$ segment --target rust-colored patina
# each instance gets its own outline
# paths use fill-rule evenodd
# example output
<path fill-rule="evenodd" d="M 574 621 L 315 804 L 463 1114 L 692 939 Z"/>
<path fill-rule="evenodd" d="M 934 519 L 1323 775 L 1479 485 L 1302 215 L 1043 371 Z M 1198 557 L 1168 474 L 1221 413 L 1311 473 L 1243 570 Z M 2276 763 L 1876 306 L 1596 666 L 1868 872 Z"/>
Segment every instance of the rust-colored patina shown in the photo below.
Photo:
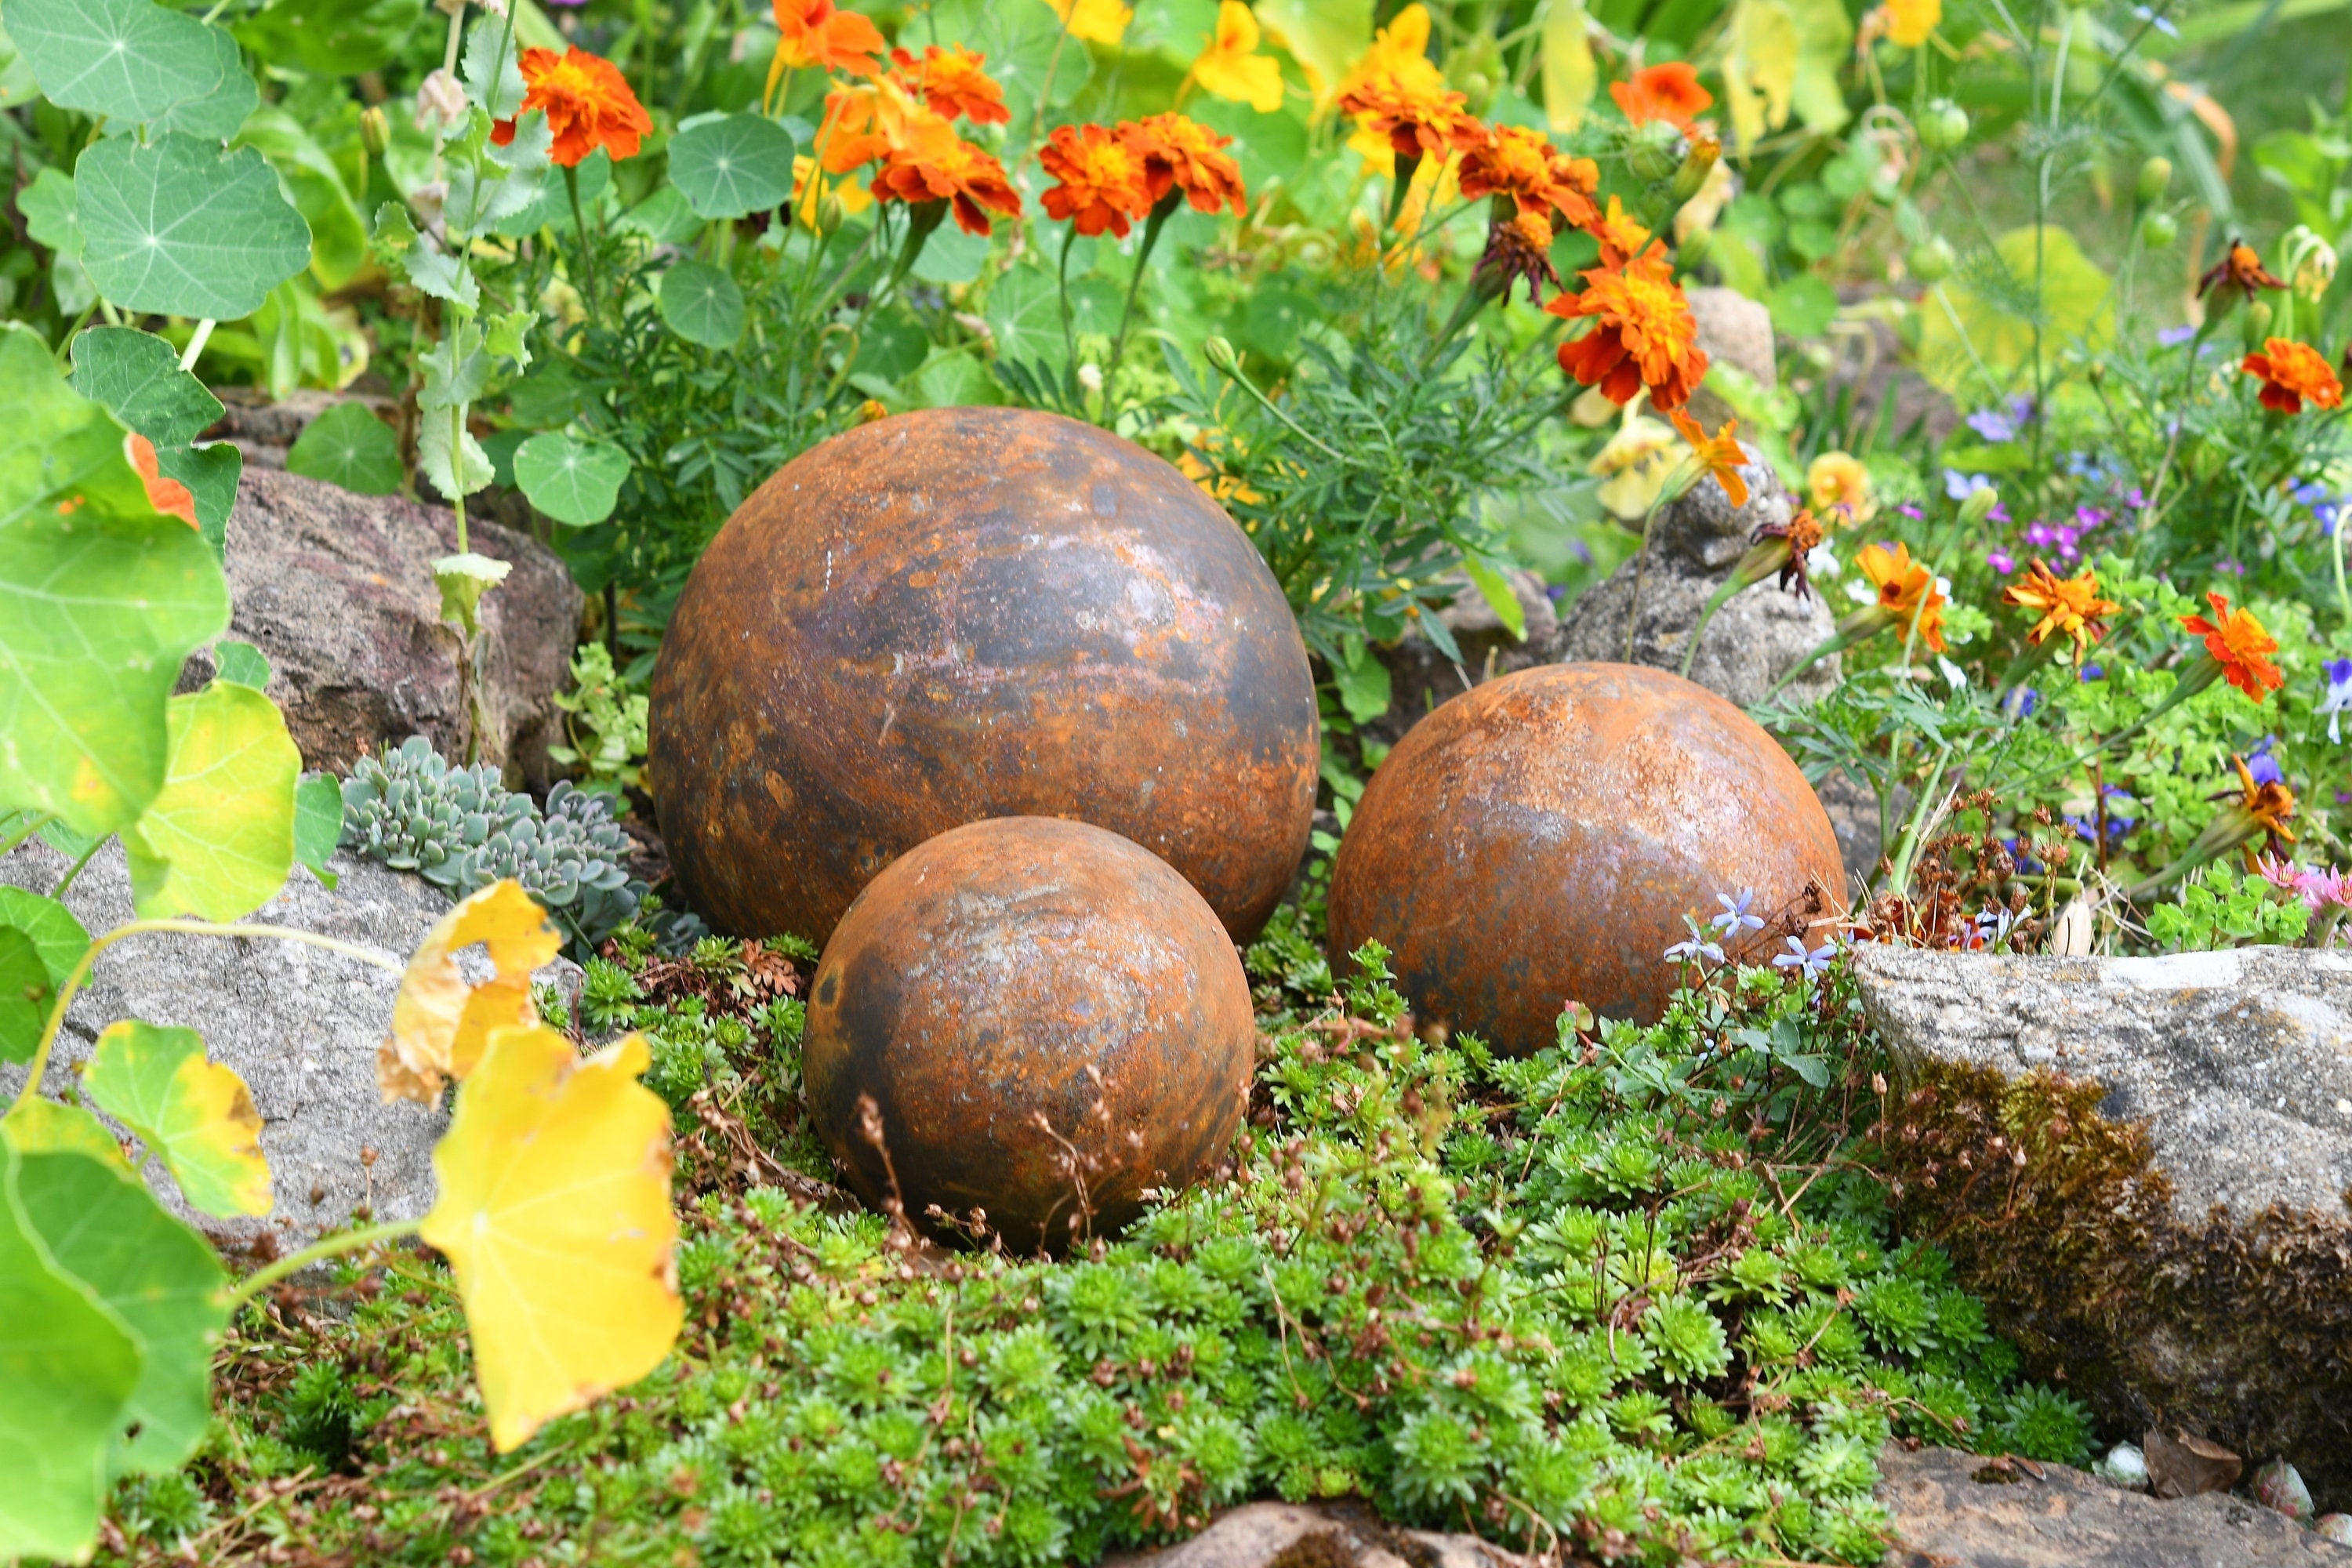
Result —
<path fill-rule="evenodd" d="M 798 934 L 822 944 L 860 889 L 895 858 L 947 828 L 993 816 L 1060 816 L 1108 827 L 1163 857 L 1200 890 L 1237 941 L 1255 935 L 1286 890 L 1307 843 L 1319 757 L 1315 698 L 1307 655 L 1279 586 L 1245 535 L 1208 497 L 1160 458 L 1094 426 L 1046 413 L 960 407 L 894 416 L 844 433 L 788 464 L 738 510 L 698 564 L 666 635 L 651 690 L 652 787 L 670 855 L 688 900 L 719 930 L 743 935 Z"/>
<path fill-rule="evenodd" d="M 808 1104 L 824 1142 L 862 1198 L 879 1207 L 894 1173 L 908 1218 L 922 1224 L 931 1205 L 961 1220 L 977 1206 L 1011 1246 L 1024 1251 L 1117 1230 L 1139 1211 L 1145 1188 L 1184 1185 L 1223 1150 L 1240 1119 L 1252 1069 L 1255 1037 L 1249 987 L 1233 943 L 1205 900 L 1166 863 L 1123 837 L 1077 822 L 1022 816 L 982 821 L 940 834 L 896 860 L 857 897 L 822 956 L 809 997 L 803 1062 Z M 880 1149 L 861 1126 L 860 1097 L 870 1097 L 879 1116 Z"/>
<path fill-rule="evenodd" d="M 1354 814 L 1334 867 L 1328 917 L 1335 958 L 1374 938 L 1394 952 L 1391 966 L 1418 1013 L 1522 1055 L 1552 1043 L 1564 1002 L 1580 1001 L 1601 1016 L 1654 1021 L 1679 976 L 1661 954 L 1685 937 L 1685 914 L 1705 920 L 1720 910 L 1717 896 L 1753 889 L 1752 912 L 1774 922 L 1729 951 L 1758 963 L 1804 925 L 1821 926 L 1843 900 L 1839 845 L 1818 797 L 1780 744 L 1728 701 L 1685 679 L 1644 667 L 1586 663 L 1540 666 L 1476 686 L 1425 716 L 1378 768 Z"/>

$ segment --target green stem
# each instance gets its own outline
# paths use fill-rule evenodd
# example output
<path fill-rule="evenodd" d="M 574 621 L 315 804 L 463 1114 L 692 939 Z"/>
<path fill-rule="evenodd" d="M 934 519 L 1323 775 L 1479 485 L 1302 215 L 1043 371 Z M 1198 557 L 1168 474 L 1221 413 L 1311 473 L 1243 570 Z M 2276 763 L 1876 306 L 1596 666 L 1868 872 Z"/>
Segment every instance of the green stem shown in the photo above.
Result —
<path fill-rule="evenodd" d="M 589 319 L 593 321 L 596 316 L 595 300 L 596 291 L 593 258 L 585 228 L 583 213 L 579 195 L 576 166 L 566 166 L 563 171 L 581 251 L 585 289 L 583 299 Z"/>
<path fill-rule="evenodd" d="M 0 857 L 4 857 L 25 842 L 51 822 L 57 820 L 53 814 L 31 814 L 26 819 L 26 825 L 15 834 L 0 843 Z"/>
<path fill-rule="evenodd" d="M 1695 662 L 1696 649 L 1710 621 L 1731 596 L 1768 576 L 1788 560 L 1786 541 L 1769 541 L 1752 547 L 1709 598 L 1692 630 L 1680 672 L 1687 679 Z"/>
<path fill-rule="evenodd" d="M 1148 217 L 1130 283 L 1105 369 L 1102 408 L 1106 422 L 1113 416 L 1116 379 L 1122 361 L 1125 343 L 1149 261 L 1167 221 L 1182 199 L 1180 189 L 1172 188 Z M 1065 291 L 1065 313 L 1067 317 L 1066 295 Z"/>
<path fill-rule="evenodd" d="M 281 1279 L 318 1262 L 393 1239 L 416 1235 L 421 1229 L 422 1221 L 385 1222 L 324 1238 L 301 1250 L 258 1269 L 240 1281 L 228 1299 L 232 1312 Z"/>
<path fill-rule="evenodd" d="M 1212 364 L 1234 382 L 1291 432 L 1336 461 L 1346 461 L 1344 456 L 1303 428 L 1251 381 L 1242 370 L 1237 358 L 1220 364 L 1213 358 Z"/>
<path fill-rule="evenodd" d="M 1066 345 L 1066 368 L 1074 373 L 1076 363 L 1073 314 L 1067 293 L 1066 273 L 1069 258 L 1077 233 L 1074 224 L 1066 233 L 1064 244 L 1061 248 L 1057 268 L 1057 286 L 1060 317 Z"/>
<path fill-rule="evenodd" d="M 451 408 L 452 426 L 449 463 L 453 494 L 451 500 L 455 515 L 457 550 L 461 555 L 469 552 L 468 526 L 467 515 L 464 444 L 466 437 L 465 422 L 467 405 L 460 403 Z"/>
<path fill-rule="evenodd" d="M 96 839 L 68 869 L 52 889 L 48 897 L 53 900 L 60 900 L 79 874 L 94 857 L 98 850 L 110 841 L 110 835 Z"/>
<path fill-rule="evenodd" d="M 51 1050 L 74 995 L 86 982 L 99 956 L 113 944 L 132 935 L 159 932 L 241 938 L 271 937 L 317 947 L 364 962 L 399 976 L 406 972 L 400 960 L 373 949 L 299 929 L 266 924 L 222 924 L 180 918 L 128 921 L 93 940 L 60 985 L 35 1051 L 27 1065 L 26 1080 L 9 1109 L 13 1110 L 37 1095 Z"/>

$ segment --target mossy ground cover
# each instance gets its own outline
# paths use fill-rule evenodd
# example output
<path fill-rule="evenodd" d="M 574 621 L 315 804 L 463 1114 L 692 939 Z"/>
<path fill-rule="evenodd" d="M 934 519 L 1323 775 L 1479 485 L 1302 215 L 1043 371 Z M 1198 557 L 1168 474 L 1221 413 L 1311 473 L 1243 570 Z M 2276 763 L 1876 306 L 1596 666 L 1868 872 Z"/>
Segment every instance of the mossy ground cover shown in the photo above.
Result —
<path fill-rule="evenodd" d="M 1843 981 L 1769 970 L 1716 975 L 1647 1030 L 1609 1023 L 1525 1061 L 1419 1037 L 1383 980 L 1334 981 L 1292 910 L 1250 954 L 1261 1000 L 1262 1061 L 1248 1121 L 1212 1177 L 1059 1262 L 943 1249 L 824 1199 L 822 1158 L 797 1111 L 798 1011 L 787 952 L 710 942 L 682 962 L 629 952 L 594 966 L 582 1008 L 592 1032 L 635 1024 L 660 1041 L 651 1079 L 678 1111 L 686 1336 L 656 1375 L 495 1458 L 470 1381 L 458 1302 L 429 1254 L 364 1259 L 326 1288 L 282 1290 L 244 1317 L 219 1358 L 220 1413 L 200 1460 L 183 1474 L 126 1484 L 113 1505 L 103 1560 L 377 1563 L 1064 1563 L 1196 1531 L 1217 1507 L 1252 1497 L 1369 1497 L 1388 1515 L 1585 1561 L 1875 1561 L 1883 1549 L 1873 1455 L 1890 1435 L 2081 1460 L 2091 1435 L 2081 1405 L 2028 1384 L 1941 1253 L 1900 1236 L 1866 1154 L 1877 1064 Z"/>

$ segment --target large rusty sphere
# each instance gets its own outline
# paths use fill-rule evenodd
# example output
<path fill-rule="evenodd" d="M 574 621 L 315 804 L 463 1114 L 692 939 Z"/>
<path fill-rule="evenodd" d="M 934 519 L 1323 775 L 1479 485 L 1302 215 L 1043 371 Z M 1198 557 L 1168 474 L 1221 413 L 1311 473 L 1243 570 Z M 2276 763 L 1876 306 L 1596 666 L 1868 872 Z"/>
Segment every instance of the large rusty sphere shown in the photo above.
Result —
<path fill-rule="evenodd" d="M 894 1174 L 908 1217 L 920 1223 L 932 1205 L 960 1218 L 977 1206 L 1016 1249 L 1068 1244 L 1073 1215 L 1090 1209 L 1076 1235 L 1108 1233 L 1135 1216 L 1146 1188 L 1183 1185 L 1218 1155 L 1238 1124 L 1254 1062 L 1255 1034 L 1249 987 L 1232 941 L 1203 898 L 1165 862 L 1115 833 L 1068 820 L 1019 816 L 955 827 L 899 857 L 862 891 L 835 931 L 819 963 L 807 1004 L 803 1079 L 814 1125 L 857 1194 L 879 1206 Z M 879 1149 L 862 1126 L 861 1098 L 869 1096 L 879 1117 Z"/>
<path fill-rule="evenodd" d="M 1336 858 L 1328 909 L 1335 957 L 1376 938 L 1395 953 L 1390 964 L 1418 1013 L 1518 1054 L 1552 1044 L 1564 1002 L 1580 1001 L 1601 1016 L 1654 1021 L 1679 978 L 1661 954 L 1687 935 L 1683 918 L 1717 912 L 1717 895 L 1753 889 L 1752 912 L 1785 921 L 1745 940 L 1751 962 L 1781 946 L 1792 929 L 1822 921 L 1840 900 L 1843 873 L 1834 832 L 1814 792 L 1780 744 L 1730 702 L 1685 679 L 1644 667 L 1586 663 L 1534 667 L 1475 687 L 1428 713 L 1394 749 L 1368 783 Z"/>
<path fill-rule="evenodd" d="M 1213 501 L 1161 458 L 1097 427 L 1047 413 L 977 406 L 890 416 L 836 437 L 786 465 L 738 510 L 698 563 L 667 632 L 651 689 L 652 788 L 671 860 L 689 902 L 720 930 L 747 936 L 793 932 L 822 944 L 862 887 L 898 856 L 950 827 L 996 816 L 1053 816 L 1090 822 L 1143 844 L 1192 882 L 1237 941 L 1254 937 L 1288 887 L 1307 842 L 1319 758 L 1316 701 L 1307 655 L 1282 592 L 1250 541 Z"/>

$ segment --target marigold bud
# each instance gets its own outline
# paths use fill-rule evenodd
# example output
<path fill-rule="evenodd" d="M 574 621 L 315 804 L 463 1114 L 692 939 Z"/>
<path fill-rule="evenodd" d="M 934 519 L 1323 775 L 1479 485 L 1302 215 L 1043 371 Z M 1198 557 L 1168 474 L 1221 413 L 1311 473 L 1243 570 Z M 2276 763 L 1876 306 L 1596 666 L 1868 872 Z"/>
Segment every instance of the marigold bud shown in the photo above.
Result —
<path fill-rule="evenodd" d="M 1231 374 L 1237 369 L 1237 356 L 1232 343 L 1223 336 L 1220 334 L 1209 337 L 1202 345 L 1202 352 L 1209 363 L 1221 372 Z"/>
<path fill-rule="evenodd" d="M 1999 490 L 1994 487 L 1987 483 L 1971 491 L 1961 504 L 1959 517 L 1963 524 L 1972 526 L 1982 521 L 1999 502 Z"/>
<path fill-rule="evenodd" d="M 1675 148 L 1681 135 L 1674 127 L 1661 121 L 1653 121 L 1634 129 L 1626 143 L 1626 155 L 1629 166 L 1636 177 L 1651 183 L 1665 179 L 1675 171 L 1680 161 Z"/>
<path fill-rule="evenodd" d="M 1712 137 L 1701 136 L 1693 139 L 1681 163 L 1675 172 L 1672 190 L 1674 200 L 1678 205 L 1688 201 L 1697 194 L 1720 156 L 1720 142 Z"/>
<path fill-rule="evenodd" d="M 1933 284 L 1949 274 L 1955 260 L 1953 247 L 1940 236 L 1931 236 L 1913 247 L 1906 256 L 1906 264 L 1911 274 L 1923 282 Z"/>
<path fill-rule="evenodd" d="M 819 201 L 815 213 L 815 225 L 821 234 L 829 236 L 838 231 L 844 222 L 845 215 L 844 203 L 836 193 L 827 193 Z"/>
<path fill-rule="evenodd" d="M 383 108 L 379 105 L 367 107 L 360 115 L 360 129 L 362 144 L 371 157 L 382 157 L 387 148 L 389 136 L 388 120 Z"/>

